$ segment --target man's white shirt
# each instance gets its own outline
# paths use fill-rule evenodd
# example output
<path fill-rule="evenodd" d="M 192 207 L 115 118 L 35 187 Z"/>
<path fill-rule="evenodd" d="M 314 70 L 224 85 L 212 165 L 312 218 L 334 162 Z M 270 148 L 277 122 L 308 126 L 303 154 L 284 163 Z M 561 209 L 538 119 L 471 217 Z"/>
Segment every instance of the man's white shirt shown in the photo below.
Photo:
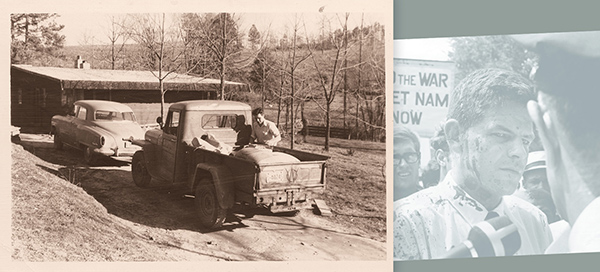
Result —
<path fill-rule="evenodd" d="M 443 257 L 452 247 L 466 241 L 469 232 L 474 225 L 484 220 L 488 212 L 483 205 L 471 197 L 456 184 L 449 173 L 444 180 L 436 186 L 425 189 L 394 203 L 394 258 L 398 260 L 423 259 L 434 259 Z M 515 255 L 523 255 L 542 254 L 552 241 L 552 235 L 545 214 L 533 205 L 517 197 L 511 196 L 504 196 L 501 202 L 493 211 L 506 216 L 516 225 L 521 237 L 521 246 Z"/>

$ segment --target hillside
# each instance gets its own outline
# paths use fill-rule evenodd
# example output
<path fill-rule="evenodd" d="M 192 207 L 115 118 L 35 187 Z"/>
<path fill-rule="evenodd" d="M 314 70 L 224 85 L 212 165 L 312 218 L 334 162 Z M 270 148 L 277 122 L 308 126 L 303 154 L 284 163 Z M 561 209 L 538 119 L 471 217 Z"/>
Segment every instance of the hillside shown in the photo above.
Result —
<path fill-rule="evenodd" d="M 108 213 L 106 208 L 85 192 L 82 188 L 68 182 L 62 178 L 62 174 L 54 169 L 61 166 L 44 161 L 24 150 L 22 146 L 12 144 L 12 221 L 13 259 L 27 261 L 146 261 L 154 260 L 171 261 L 187 257 L 180 251 L 175 251 L 157 242 L 152 236 L 157 229 L 137 226 Z"/>

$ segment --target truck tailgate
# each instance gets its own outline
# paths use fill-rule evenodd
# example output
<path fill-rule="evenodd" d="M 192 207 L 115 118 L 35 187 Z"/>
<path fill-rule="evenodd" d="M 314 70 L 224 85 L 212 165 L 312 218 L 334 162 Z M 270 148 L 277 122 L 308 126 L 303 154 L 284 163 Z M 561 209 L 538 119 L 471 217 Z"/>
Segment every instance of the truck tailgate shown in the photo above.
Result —
<path fill-rule="evenodd" d="M 313 199 L 313 194 L 323 192 L 325 188 L 326 165 L 324 161 L 314 161 L 312 162 L 300 162 L 294 163 L 261 165 L 258 175 L 255 193 L 256 195 L 256 204 L 262 204 L 268 206 L 271 212 L 282 212 L 300 209 L 309 205 L 308 199 Z"/>
<path fill-rule="evenodd" d="M 297 162 L 292 164 L 288 163 L 276 163 L 265 165 L 261 165 L 258 180 L 258 190 L 265 191 L 279 188 L 302 187 L 320 188 L 325 186 L 325 179 L 324 175 L 325 165 L 325 161 L 319 161 L 315 162 Z"/>

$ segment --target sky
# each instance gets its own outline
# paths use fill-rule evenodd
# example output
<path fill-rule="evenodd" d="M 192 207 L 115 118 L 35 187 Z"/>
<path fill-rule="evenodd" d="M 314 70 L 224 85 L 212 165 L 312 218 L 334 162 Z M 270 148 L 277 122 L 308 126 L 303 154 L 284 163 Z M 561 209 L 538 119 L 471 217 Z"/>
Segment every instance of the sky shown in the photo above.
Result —
<path fill-rule="evenodd" d="M 450 38 L 429 38 L 425 39 L 394 40 L 394 58 L 421 59 L 426 60 L 449 61 L 448 53 L 451 49 L 450 44 Z"/>
<path fill-rule="evenodd" d="M 56 22 L 65 26 L 61 32 L 66 38 L 66 46 L 86 44 L 92 36 L 99 43 L 107 43 L 107 31 L 111 16 L 123 16 L 123 13 L 68 13 L 57 13 L 61 16 L 56 19 Z M 247 33 L 251 26 L 255 24 L 260 33 L 264 33 L 268 28 L 278 36 L 287 31 L 293 26 L 296 13 L 234 13 L 240 20 L 241 30 Z M 317 9 L 315 12 L 305 13 L 298 13 L 306 25 L 306 29 L 310 34 L 318 33 L 320 27 L 320 22 L 324 16 L 331 20 L 331 24 L 333 29 L 341 27 L 341 22 L 338 20 L 343 20 L 343 14 L 339 13 L 319 13 Z M 378 22 L 382 24 L 380 13 L 364 13 L 364 26 Z M 360 26 L 362 13 L 352 12 L 349 17 L 348 26 L 351 31 L 355 26 Z M 167 21 L 174 21 L 167 17 Z"/>

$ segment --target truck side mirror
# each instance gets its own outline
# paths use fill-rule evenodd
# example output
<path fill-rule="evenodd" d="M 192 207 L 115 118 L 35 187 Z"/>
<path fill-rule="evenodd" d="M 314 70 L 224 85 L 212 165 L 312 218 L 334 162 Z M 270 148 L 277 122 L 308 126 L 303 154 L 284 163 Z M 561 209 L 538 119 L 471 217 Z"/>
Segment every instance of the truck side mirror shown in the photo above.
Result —
<path fill-rule="evenodd" d="M 156 118 L 156 122 L 158 123 L 161 129 L 163 128 L 162 117 L 161 118 L 160 116 Z"/>

